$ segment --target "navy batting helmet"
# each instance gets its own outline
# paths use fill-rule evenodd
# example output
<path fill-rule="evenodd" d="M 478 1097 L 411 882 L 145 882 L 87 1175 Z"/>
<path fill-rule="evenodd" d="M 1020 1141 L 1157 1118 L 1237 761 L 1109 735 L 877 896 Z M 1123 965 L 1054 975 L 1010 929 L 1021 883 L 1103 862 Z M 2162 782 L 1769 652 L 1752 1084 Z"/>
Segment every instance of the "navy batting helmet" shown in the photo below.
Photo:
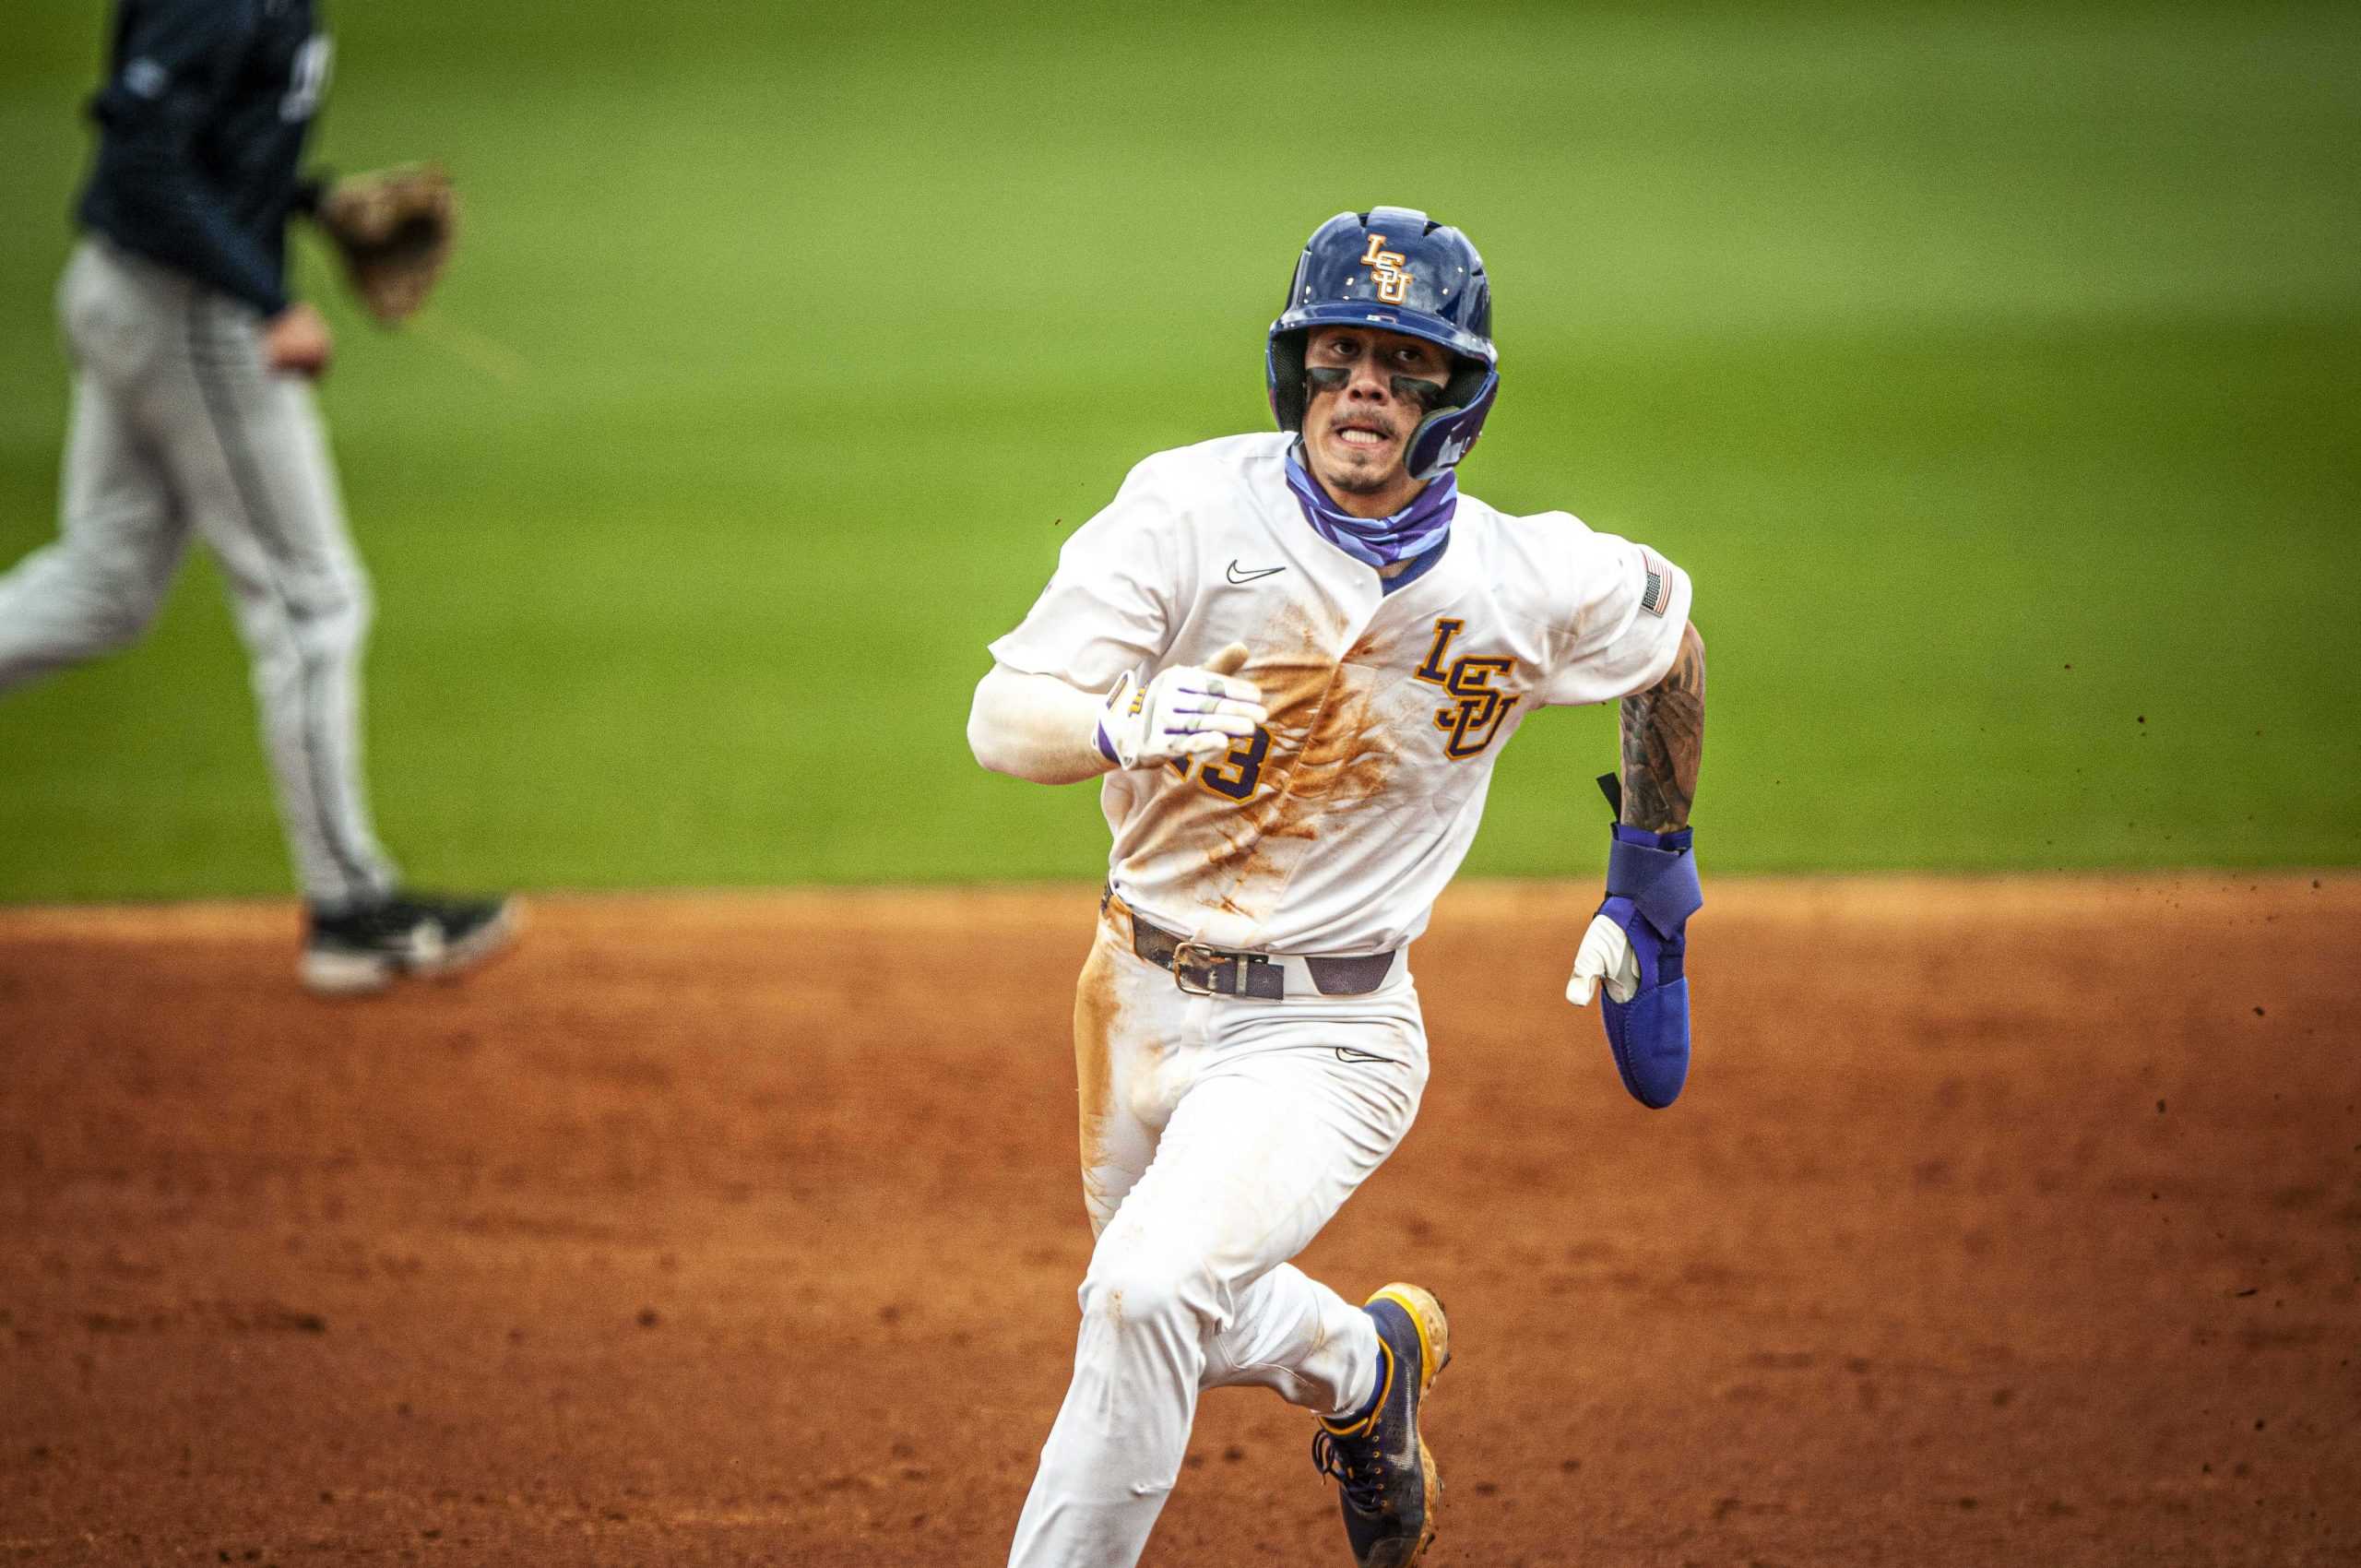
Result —
<path fill-rule="evenodd" d="M 1370 327 L 1431 340 L 1455 356 L 1442 404 L 1422 418 L 1405 451 L 1405 467 L 1413 479 L 1428 481 L 1455 465 L 1474 445 L 1498 388 L 1497 354 L 1491 337 L 1491 293 L 1482 260 L 1466 235 L 1412 208 L 1379 208 L 1364 213 L 1341 213 L 1323 223 L 1310 239 L 1296 267 L 1285 308 L 1270 328 L 1266 347 L 1266 376 L 1270 401 L 1280 429 L 1299 433 L 1306 410 L 1305 356 L 1309 329 L 1324 324 Z"/>

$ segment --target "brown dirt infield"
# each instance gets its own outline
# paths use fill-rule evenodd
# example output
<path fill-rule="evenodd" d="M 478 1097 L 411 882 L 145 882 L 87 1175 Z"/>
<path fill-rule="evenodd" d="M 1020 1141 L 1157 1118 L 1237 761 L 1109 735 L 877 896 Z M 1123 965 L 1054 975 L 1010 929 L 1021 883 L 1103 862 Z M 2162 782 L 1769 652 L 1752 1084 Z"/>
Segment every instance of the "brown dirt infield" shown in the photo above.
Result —
<path fill-rule="evenodd" d="M 998 1563 L 1068 1370 L 1086 1236 L 1076 1182 L 1069 1009 L 1093 905 L 1080 891 L 541 898 L 520 949 L 466 983 L 330 1004 L 294 989 L 292 912 L 277 905 L 0 912 L 0 1563 Z M 2354 1564 L 2361 1543 L 2361 875 L 2013 882 L 1720 882 L 1693 929 L 1700 1055 L 1682 1102 L 1648 1113 L 1617 1086 L 1596 1021 L 1559 1000 L 1587 889 L 1470 885 L 1447 897 L 1415 958 L 1433 1039 L 1434 1080 L 1411 1138 L 1303 1260 L 1348 1294 L 1406 1276 L 1449 1302 L 1457 1353 L 1427 1424 L 1449 1489 L 1435 1563 L 1477 1565 Z M 1246 1389 L 1209 1396 L 1151 1565 L 1346 1562 L 1302 1414 Z"/>

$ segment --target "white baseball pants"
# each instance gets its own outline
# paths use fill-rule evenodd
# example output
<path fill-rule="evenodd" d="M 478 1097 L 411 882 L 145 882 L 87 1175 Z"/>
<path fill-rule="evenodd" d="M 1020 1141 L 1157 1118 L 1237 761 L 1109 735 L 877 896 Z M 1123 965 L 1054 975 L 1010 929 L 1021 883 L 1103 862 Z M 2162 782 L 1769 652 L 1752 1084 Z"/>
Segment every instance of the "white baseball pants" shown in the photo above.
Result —
<path fill-rule="evenodd" d="M 193 531 L 211 548 L 228 582 L 250 664 L 280 814 L 303 893 L 314 903 L 342 904 L 389 891 L 396 873 L 375 839 L 361 780 L 357 671 L 371 610 L 367 581 L 350 542 L 316 405 L 305 381 L 266 371 L 255 311 L 93 237 L 77 248 L 59 288 L 59 311 L 77 372 L 62 485 L 60 538 L 0 576 L 0 692 L 136 641 L 156 615 Z"/>
<path fill-rule="evenodd" d="M 1293 994 L 1277 1001 L 1190 995 L 1132 951 L 1128 917 L 1119 902 L 1105 914 L 1079 985 L 1075 1019 L 1085 1198 L 1097 1241 L 1079 1297 L 1082 1315 L 1074 1377 L 1015 1532 L 1011 1568 L 1128 1568 L 1136 1562 L 1180 1468 L 1201 1389 L 1257 1383 L 1319 1414 L 1345 1415 L 1368 1399 L 1379 1372 L 1378 1339 L 1365 1313 L 1288 1264 L 1395 1147 L 1413 1122 L 1428 1074 L 1426 1039 L 1406 953 L 1382 989 L 1358 998 Z"/>

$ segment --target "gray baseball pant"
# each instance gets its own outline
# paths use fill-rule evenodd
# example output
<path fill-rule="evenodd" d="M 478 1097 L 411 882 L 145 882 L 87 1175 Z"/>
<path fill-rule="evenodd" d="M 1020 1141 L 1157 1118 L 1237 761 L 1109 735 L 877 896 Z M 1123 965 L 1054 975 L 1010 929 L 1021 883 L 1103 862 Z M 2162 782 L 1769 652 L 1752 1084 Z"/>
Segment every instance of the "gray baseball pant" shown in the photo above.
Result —
<path fill-rule="evenodd" d="M 350 539 L 316 403 L 306 381 L 266 369 L 255 310 L 92 236 L 74 252 L 57 292 L 63 328 L 75 370 L 74 401 L 62 479 L 61 537 L 0 576 L 0 692 L 136 641 L 154 619 L 193 532 L 212 550 L 228 582 L 252 673 L 276 794 L 300 886 L 309 901 L 338 907 L 390 891 L 396 873 L 375 839 L 361 779 L 359 662 L 371 611 L 368 584 Z"/>

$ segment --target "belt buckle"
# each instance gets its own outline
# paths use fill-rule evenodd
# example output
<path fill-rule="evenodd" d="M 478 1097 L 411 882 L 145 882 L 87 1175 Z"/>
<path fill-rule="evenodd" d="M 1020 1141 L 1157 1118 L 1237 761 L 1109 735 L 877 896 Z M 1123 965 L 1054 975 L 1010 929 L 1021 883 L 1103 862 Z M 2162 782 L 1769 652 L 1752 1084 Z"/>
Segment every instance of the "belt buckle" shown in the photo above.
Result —
<path fill-rule="evenodd" d="M 1183 939 L 1173 949 L 1171 968 L 1178 989 L 1189 995 L 1214 996 L 1228 994 L 1209 983 L 1202 987 L 1192 984 L 1187 976 L 1189 956 L 1193 953 L 1204 956 L 1210 961 L 1217 951 L 1192 940 Z M 1210 980 L 1214 973 L 1213 964 L 1209 962 L 1197 966 Z"/>

